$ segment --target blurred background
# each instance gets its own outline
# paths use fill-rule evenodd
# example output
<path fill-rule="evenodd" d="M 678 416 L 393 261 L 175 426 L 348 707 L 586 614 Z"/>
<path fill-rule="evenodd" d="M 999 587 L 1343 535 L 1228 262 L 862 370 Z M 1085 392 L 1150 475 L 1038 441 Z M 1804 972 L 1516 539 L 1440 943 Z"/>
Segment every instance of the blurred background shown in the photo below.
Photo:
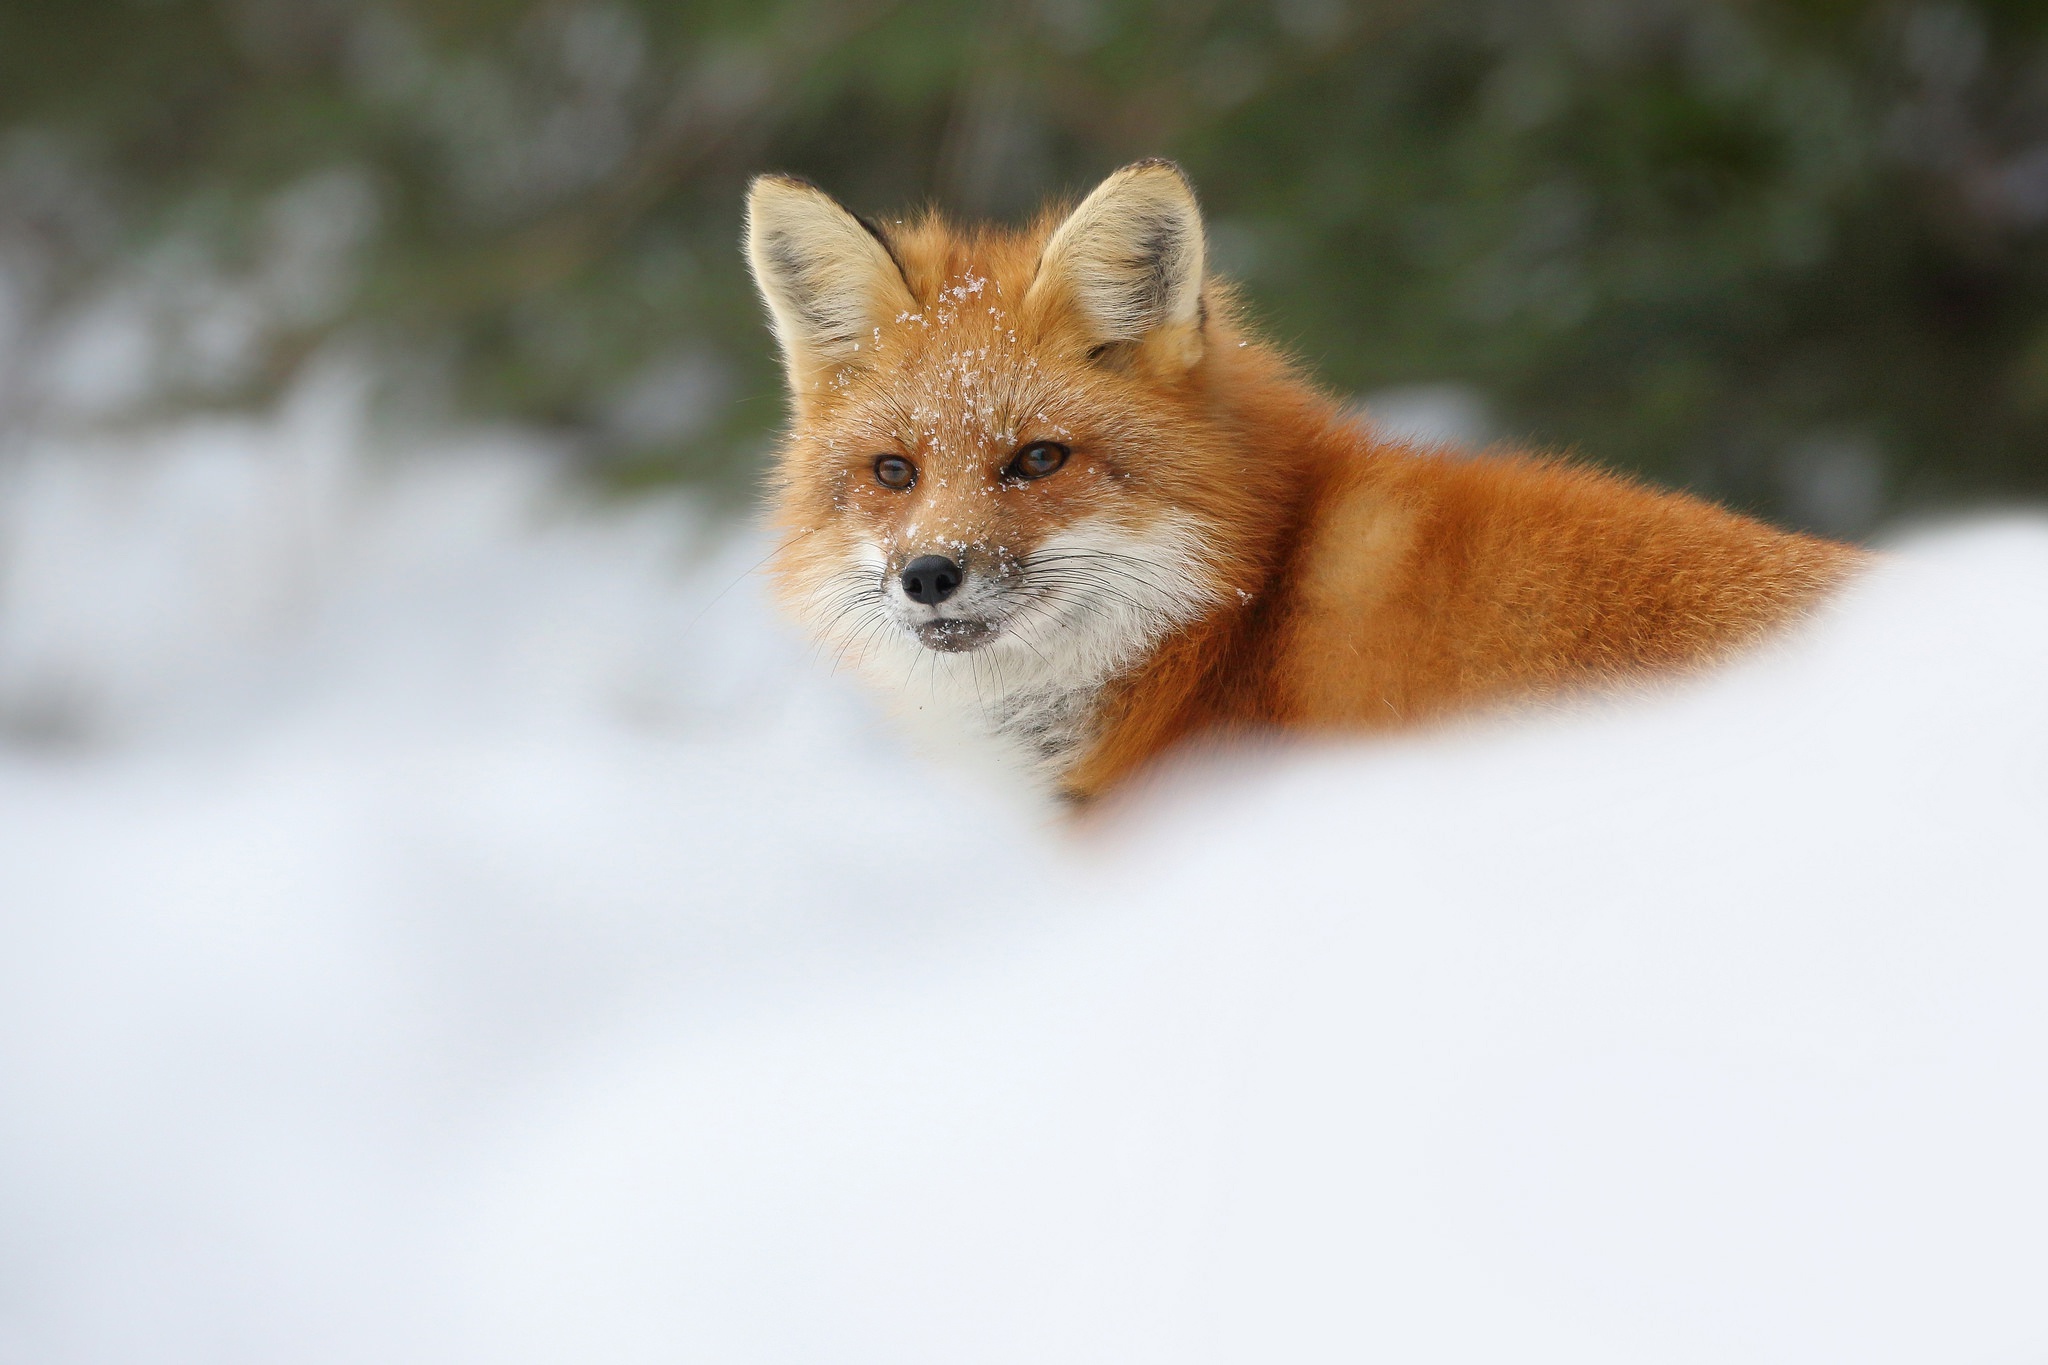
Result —
<path fill-rule="evenodd" d="M 0 0 L 0 1365 L 634 1362 L 1750 1361 L 2048 1360 L 2048 928 L 2040 833 L 2048 819 L 2048 310 L 2048 5 L 1844 0 L 897 0 Z M 1556 447 L 1802 526 L 1898 546 L 1889 568 L 1808 639 L 1687 693 L 1598 714 L 1189 770 L 1126 819 L 1075 838 L 1007 790 L 919 759 L 765 602 L 752 498 L 784 401 L 737 242 L 743 185 L 763 168 L 801 171 L 866 213 L 919 206 L 1014 220 L 1139 156 L 1183 161 L 1256 319 L 1330 385 L 1400 432 Z"/>
<path fill-rule="evenodd" d="M 1014 219 L 1140 155 L 1178 157 L 1204 194 L 1218 266 L 1243 281 L 1257 319 L 1332 385 L 1471 434 L 1558 446 L 1804 526 L 1855 537 L 1900 511 L 1974 504 L 2048 489 L 2048 7 L 2026 0 L 1173 0 L 746 0 L 8 0 L 0 10 L 0 416 L 14 426 L 55 404 L 113 423 L 178 408 L 259 403 L 336 345 L 370 358 L 381 401 L 545 428 L 594 481 L 617 490 L 680 481 L 741 505 L 781 411 L 769 346 L 735 248 L 743 183 L 764 167 L 806 173 L 864 213 L 933 203 L 960 215 Z"/>

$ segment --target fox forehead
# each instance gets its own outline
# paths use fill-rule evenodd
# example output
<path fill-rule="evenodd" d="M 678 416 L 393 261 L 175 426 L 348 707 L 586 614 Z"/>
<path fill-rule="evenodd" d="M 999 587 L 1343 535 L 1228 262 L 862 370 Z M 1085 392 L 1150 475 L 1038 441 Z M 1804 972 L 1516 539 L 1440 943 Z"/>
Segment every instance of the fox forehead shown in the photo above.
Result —
<path fill-rule="evenodd" d="M 1075 435 L 1075 392 L 1023 342 L 985 328 L 959 329 L 957 321 L 913 319 L 902 325 L 913 335 L 870 342 L 879 349 L 873 368 L 850 385 L 840 410 L 821 413 L 820 429 L 877 443 L 876 454 L 895 447 L 923 458 L 961 464 L 981 463 L 993 455 L 1005 461 L 1019 444 L 1037 439 L 1071 442 Z M 935 335 L 916 335 L 923 326 L 930 326 Z"/>
<path fill-rule="evenodd" d="M 1025 315 L 1020 302 L 1031 280 L 1027 272 L 955 251 L 949 269 L 905 267 L 918 304 L 875 323 L 857 345 L 869 353 L 864 368 L 840 372 L 833 401 L 824 405 L 817 425 L 836 435 L 859 438 L 950 463 L 980 461 L 1034 439 L 1072 440 L 1071 412 L 1078 377 L 1061 364 L 1041 319 Z M 901 258 L 914 263 L 935 253 L 914 239 L 901 250 Z"/>

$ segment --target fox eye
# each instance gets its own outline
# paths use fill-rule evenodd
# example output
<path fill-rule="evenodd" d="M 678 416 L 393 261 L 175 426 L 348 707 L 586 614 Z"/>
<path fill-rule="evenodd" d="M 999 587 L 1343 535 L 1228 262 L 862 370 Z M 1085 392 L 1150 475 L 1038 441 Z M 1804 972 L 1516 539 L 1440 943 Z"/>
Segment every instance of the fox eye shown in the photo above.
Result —
<path fill-rule="evenodd" d="M 1006 477 L 1016 480 L 1025 481 L 1046 477 L 1061 468 L 1069 456 L 1068 448 L 1052 442 L 1039 442 L 1027 446 L 1015 456 L 1005 471 Z"/>
<path fill-rule="evenodd" d="M 917 475 L 916 467 L 908 460 L 898 456 L 884 455 L 875 460 L 874 470 L 877 481 L 886 487 L 896 490 L 908 489 L 915 483 Z"/>

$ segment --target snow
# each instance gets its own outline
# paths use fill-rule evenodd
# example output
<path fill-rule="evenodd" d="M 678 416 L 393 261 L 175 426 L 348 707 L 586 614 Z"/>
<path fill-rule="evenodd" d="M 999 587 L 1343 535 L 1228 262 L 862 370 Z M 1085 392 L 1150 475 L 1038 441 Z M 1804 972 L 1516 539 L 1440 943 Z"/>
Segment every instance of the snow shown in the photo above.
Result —
<path fill-rule="evenodd" d="M 682 500 L 605 505 L 560 484 L 544 446 L 513 432 L 405 442 L 362 425 L 360 395 L 331 374 L 268 418 L 37 438 L 0 472 L 0 1206 L 0 1362 L 66 1362 L 1901 1361 L 2038 1361 L 2048 1340 L 2048 522 L 2018 515 L 1922 531 L 1816 629 L 1710 683 L 1620 705 L 1395 742 L 1280 748 L 1192 762 L 1085 831 L 906 751 L 860 697 L 772 619 L 751 569 L 764 548 Z"/>

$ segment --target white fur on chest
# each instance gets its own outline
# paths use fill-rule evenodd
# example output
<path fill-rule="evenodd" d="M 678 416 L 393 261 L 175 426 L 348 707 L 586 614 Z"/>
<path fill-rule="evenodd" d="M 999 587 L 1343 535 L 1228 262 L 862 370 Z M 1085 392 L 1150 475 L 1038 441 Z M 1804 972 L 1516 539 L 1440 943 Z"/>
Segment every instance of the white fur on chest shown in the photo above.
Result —
<path fill-rule="evenodd" d="M 1023 776 L 1034 784 L 1055 785 L 1095 738 L 1101 685 L 1076 687 L 1060 691 L 1004 692 L 989 681 L 993 671 L 985 662 L 977 671 L 965 662 L 974 656 L 956 656 L 954 660 L 941 662 L 933 679 L 897 690 L 888 700 L 922 747 L 953 758 Z M 979 671 L 979 687 L 970 677 Z"/>

